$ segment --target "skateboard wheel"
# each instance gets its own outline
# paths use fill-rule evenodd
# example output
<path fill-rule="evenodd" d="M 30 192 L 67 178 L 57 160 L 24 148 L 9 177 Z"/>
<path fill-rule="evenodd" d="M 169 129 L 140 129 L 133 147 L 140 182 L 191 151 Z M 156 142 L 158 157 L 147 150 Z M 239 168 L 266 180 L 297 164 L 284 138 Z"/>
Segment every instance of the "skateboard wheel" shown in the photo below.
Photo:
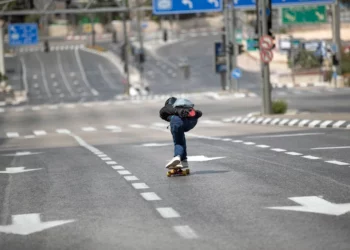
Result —
<path fill-rule="evenodd" d="M 189 175 L 190 174 L 190 170 L 188 169 L 186 169 L 186 174 Z"/>
<path fill-rule="evenodd" d="M 171 173 L 169 172 L 167 172 L 167 177 L 170 177 L 171 175 Z"/>
<path fill-rule="evenodd" d="M 174 170 L 173 168 L 170 172 L 171 174 L 175 174 L 176 172 L 175 168 Z"/>

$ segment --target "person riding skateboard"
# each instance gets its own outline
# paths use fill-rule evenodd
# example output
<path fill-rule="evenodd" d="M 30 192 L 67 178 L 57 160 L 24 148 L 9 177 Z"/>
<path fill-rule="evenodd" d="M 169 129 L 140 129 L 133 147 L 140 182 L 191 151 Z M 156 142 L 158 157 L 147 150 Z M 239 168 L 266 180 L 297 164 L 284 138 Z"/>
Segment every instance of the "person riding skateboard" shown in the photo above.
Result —
<path fill-rule="evenodd" d="M 184 168 L 188 167 L 186 142 L 185 133 L 191 130 L 196 126 L 198 120 L 202 115 L 202 111 L 193 109 L 194 105 L 191 101 L 182 98 L 170 97 L 165 103 L 164 107 L 161 108 L 159 112 L 161 119 L 170 122 L 170 127 L 173 139 L 174 145 L 174 157 L 167 165 L 166 163 L 166 168 L 173 168 L 179 165 Z"/>

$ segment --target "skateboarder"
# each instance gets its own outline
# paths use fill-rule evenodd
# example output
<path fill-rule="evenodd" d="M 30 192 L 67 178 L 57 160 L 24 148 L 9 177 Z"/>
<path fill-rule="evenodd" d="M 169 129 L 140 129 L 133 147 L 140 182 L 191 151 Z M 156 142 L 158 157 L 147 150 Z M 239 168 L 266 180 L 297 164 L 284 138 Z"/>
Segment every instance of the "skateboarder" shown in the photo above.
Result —
<path fill-rule="evenodd" d="M 202 116 L 202 112 L 193 108 L 194 104 L 190 101 L 186 99 L 181 98 L 171 97 L 165 103 L 165 105 L 159 112 L 162 119 L 169 122 L 174 144 L 174 157 L 167 165 L 166 163 L 166 168 L 172 168 L 176 166 L 181 164 L 184 168 L 188 167 L 186 142 L 185 133 L 189 131 L 195 127 L 199 118 Z"/>

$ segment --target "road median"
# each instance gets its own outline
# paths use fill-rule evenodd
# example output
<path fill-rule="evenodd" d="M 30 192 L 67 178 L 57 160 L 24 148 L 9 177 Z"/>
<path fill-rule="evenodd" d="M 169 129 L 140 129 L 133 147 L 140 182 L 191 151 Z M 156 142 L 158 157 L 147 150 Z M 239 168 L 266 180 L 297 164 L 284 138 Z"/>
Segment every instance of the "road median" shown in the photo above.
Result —
<path fill-rule="evenodd" d="M 263 125 L 284 126 L 288 126 L 316 128 L 333 128 L 350 129 L 350 113 L 338 113 L 334 114 L 328 113 L 301 113 L 293 112 L 292 114 L 278 115 L 269 115 L 251 114 L 244 116 L 239 116 L 223 119 L 224 122 L 229 122 L 241 124 L 254 124 Z"/>

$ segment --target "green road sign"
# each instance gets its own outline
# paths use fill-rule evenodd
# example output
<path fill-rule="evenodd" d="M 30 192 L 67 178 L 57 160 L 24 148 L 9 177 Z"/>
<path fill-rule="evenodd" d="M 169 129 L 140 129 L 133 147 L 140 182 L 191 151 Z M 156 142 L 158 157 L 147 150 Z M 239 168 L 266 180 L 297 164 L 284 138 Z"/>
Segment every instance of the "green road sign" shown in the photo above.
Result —
<path fill-rule="evenodd" d="M 236 43 L 242 44 L 243 38 L 242 30 L 238 29 L 236 31 Z"/>
<path fill-rule="evenodd" d="M 282 20 L 283 24 L 296 24 L 315 23 L 323 23 L 327 22 L 327 16 L 326 7 L 324 6 L 302 6 L 300 7 L 282 8 Z"/>
<path fill-rule="evenodd" d="M 79 21 L 80 25 L 86 24 L 90 24 L 92 22 L 91 18 L 87 17 L 88 16 L 83 16 Z M 99 23 L 100 21 L 98 17 L 94 17 L 94 23 Z"/>

